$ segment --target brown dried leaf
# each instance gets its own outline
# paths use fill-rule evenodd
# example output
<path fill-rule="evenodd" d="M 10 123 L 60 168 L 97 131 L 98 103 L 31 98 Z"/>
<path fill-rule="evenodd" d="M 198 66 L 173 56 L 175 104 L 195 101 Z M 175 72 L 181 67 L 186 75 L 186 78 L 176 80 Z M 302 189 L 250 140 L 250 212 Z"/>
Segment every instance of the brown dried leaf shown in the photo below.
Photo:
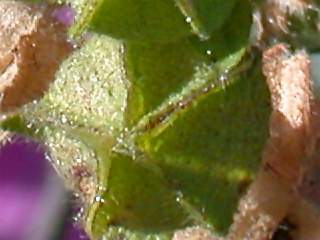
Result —
<path fill-rule="evenodd" d="M 320 214 L 318 210 L 308 202 L 304 198 L 298 197 L 291 207 L 287 217 L 296 227 L 291 233 L 293 240 L 315 240 L 320 239 Z"/>
<path fill-rule="evenodd" d="M 281 184 L 275 176 L 270 172 L 261 170 L 258 175 L 256 180 L 251 186 L 247 194 L 241 201 L 239 207 L 239 212 L 235 215 L 233 224 L 228 235 L 227 239 L 234 240 L 264 240 L 271 239 L 274 231 L 287 213 L 294 196 L 292 192 L 286 186 Z"/>
<path fill-rule="evenodd" d="M 276 19 L 279 14 L 282 16 L 287 14 L 289 15 L 293 15 L 293 14 L 302 16 L 304 15 L 304 11 L 308 8 L 308 5 L 312 3 L 311 2 L 310 0 L 269 0 L 265 1 L 265 7 L 267 7 L 270 12 L 270 16 Z"/>
<path fill-rule="evenodd" d="M 52 16 L 53 7 L 47 6 L 26 5 L 25 3 L 10 1 L 0 1 L 0 90 L 1 94 L 0 109 L 1 112 L 7 112 L 15 109 L 26 103 L 39 98 L 47 90 L 50 83 L 52 81 L 61 61 L 71 52 L 71 46 L 67 40 L 65 26 L 55 20 Z"/>
<path fill-rule="evenodd" d="M 297 181 L 301 170 L 301 161 L 306 155 L 311 143 L 311 106 L 313 97 L 310 82 L 310 61 L 308 57 L 305 53 L 301 52 L 291 56 L 289 51 L 285 45 L 279 44 L 266 51 L 263 56 L 263 72 L 266 77 L 267 82 L 271 95 L 273 110 L 270 121 L 270 137 L 265 148 L 263 155 L 264 164 L 271 168 L 281 179 L 291 185 Z"/>
<path fill-rule="evenodd" d="M 291 55 L 286 45 L 278 44 L 263 53 L 263 72 L 266 77 L 271 95 L 273 110 L 270 120 L 270 137 L 266 145 L 263 155 L 263 163 L 257 178 L 250 188 L 246 196 L 242 199 L 239 209 L 239 213 L 235 216 L 235 220 L 227 239 L 239 239 L 262 240 L 271 239 L 274 232 L 278 225 L 287 215 L 298 198 L 298 196 L 295 192 L 295 188 L 301 172 L 302 163 L 308 154 L 308 150 L 312 144 L 311 117 L 312 119 L 311 108 L 313 98 L 310 83 L 310 62 L 307 55 L 302 52 Z"/>
<path fill-rule="evenodd" d="M 314 5 L 312 0 L 267 0 L 263 1 L 261 5 L 254 14 L 254 26 L 255 26 L 252 37 L 253 45 L 260 47 L 264 47 L 269 41 L 273 42 L 280 39 L 285 36 L 289 33 L 289 20 L 290 16 L 304 17 L 305 13 L 309 7 Z"/>

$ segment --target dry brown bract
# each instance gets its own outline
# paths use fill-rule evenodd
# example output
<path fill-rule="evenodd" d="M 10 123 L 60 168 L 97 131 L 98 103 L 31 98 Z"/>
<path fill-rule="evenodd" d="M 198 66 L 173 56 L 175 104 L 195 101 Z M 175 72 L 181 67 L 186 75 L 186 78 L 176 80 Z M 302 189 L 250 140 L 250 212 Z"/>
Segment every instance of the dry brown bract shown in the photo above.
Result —
<path fill-rule="evenodd" d="M 56 71 L 62 59 L 66 57 L 71 50 L 71 46 L 68 42 L 66 37 L 65 26 L 55 20 L 52 16 L 53 7 L 34 5 L 28 5 L 20 2 L 10 1 L 0 1 L 0 91 L 1 95 L 0 106 L 0 112 L 7 112 L 15 109 L 28 102 L 41 97 L 53 79 Z"/>
<path fill-rule="evenodd" d="M 240 204 L 239 213 L 235 215 L 234 223 L 227 238 L 240 240 L 244 239 L 257 240 L 271 239 L 274 232 L 284 217 L 297 226 L 291 234 L 293 240 L 311 240 L 320 239 L 320 219 L 315 208 L 309 202 L 305 201 L 306 197 L 299 189 L 302 183 L 301 179 L 306 179 L 306 173 L 314 169 L 315 158 L 311 158 L 314 154 L 316 149 L 318 130 L 316 126 L 319 119 L 317 105 L 314 101 L 311 89 L 310 70 L 310 60 L 303 51 L 292 55 L 286 45 L 280 44 L 265 51 L 263 55 L 263 70 L 270 91 L 273 110 L 270 120 L 270 136 L 263 154 L 263 163 L 257 178 Z"/>
<path fill-rule="evenodd" d="M 265 0 L 257 9 L 254 14 L 254 22 L 253 26 L 252 39 L 253 45 L 260 47 L 265 47 L 265 44 L 268 45 L 268 42 L 273 42 L 288 36 L 289 32 L 290 18 L 293 16 L 300 18 L 303 18 L 307 10 L 314 7 L 312 0 Z"/>
<path fill-rule="evenodd" d="M 311 1 L 309 0 L 268 0 L 264 2 L 263 10 L 264 8 L 265 19 L 266 23 L 265 24 L 270 32 L 274 34 L 278 34 L 279 32 L 283 32 L 287 33 L 288 31 L 287 27 L 289 22 L 288 17 L 292 15 L 303 16 Z"/>
<path fill-rule="evenodd" d="M 267 0 L 268 4 L 278 5 L 276 6 L 283 12 L 287 12 L 290 14 L 296 14 L 303 15 L 303 11 L 306 9 L 308 4 L 312 4 L 310 0 Z"/>
<path fill-rule="evenodd" d="M 290 185 L 294 184 L 298 178 L 300 173 L 301 161 L 306 155 L 311 142 L 311 115 L 312 96 L 310 76 L 310 62 L 306 54 L 301 52 L 292 56 L 285 45 L 277 45 L 263 53 L 263 72 L 266 77 L 270 92 L 273 110 L 270 121 L 270 138 L 267 144 L 263 157 L 266 167 L 271 168 L 273 172 L 277 174 L 281 180 Z"/>

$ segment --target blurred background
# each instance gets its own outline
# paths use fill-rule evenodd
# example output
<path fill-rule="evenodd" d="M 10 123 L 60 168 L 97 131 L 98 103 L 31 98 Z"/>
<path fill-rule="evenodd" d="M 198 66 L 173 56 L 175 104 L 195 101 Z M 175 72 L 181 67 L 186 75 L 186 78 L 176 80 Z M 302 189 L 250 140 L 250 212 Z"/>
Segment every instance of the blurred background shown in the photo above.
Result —
<path fill-rule="evenodd" d="M 17 136 L 5 143 L 0 149 L 0 240 L 89 240 L 74 219 L 77 213 L 75 209 L 76 201 L 71 193 L 64 189 L 63 185 L 59 178 L 46 159 L 44 148 L 38 144 Z"/>

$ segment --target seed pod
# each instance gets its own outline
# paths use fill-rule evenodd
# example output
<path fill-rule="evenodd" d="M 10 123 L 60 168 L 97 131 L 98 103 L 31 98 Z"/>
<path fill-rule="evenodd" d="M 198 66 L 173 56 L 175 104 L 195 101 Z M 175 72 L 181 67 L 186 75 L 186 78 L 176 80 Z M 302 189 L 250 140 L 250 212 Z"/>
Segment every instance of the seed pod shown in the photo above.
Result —
<path fill-rule="evenodd" d="M 55 19 L 52 13 L 56 7 L 45 5 L 28 5 L 20 2 L 10 1 L 0 1 L 0 97 L 0 111 L 5 112 L 12 111 L 25 104 L 42 96 L 49 86 L 60 63 L 71 51 L 71 45 L 68 43 L 66 35 L 66 27 Z"/>

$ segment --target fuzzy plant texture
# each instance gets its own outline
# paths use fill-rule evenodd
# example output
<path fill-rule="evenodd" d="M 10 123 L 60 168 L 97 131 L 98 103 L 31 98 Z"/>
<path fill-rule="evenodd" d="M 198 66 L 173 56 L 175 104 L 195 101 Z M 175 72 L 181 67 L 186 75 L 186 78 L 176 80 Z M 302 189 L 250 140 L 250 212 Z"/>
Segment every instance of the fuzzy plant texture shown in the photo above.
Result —
<path fill-rule="evenodd" d="M 258 173 L 263 148 L 268 137 L 268 123 L 271 110 L 269 92 L 261 70 L 261 54 L 264 49 L 279 41 L 289 44 L 293 50 L 302 48 L 315 53 L 320 47 L 318 2 L 308 1 L 196 0 L 74 0 L 52 1 L 0 1 L 5 4 L 13 3 L 0 19 L 5 18 L 16 3 L 21 5 L 18 13 L 29 15 L 16 20 L 16 25 L 24 24 L 27 18 L 30 23 L 30 30 L 9 30 L 19 35 L 9 39 L 10 51 L 0 50 L 0 79 L 5 83 L 1 90 L 2 130 L 18 133 L 37 140 L 46 146 L 48 159 L 69 188 L 73 191 L 82 207 L 77 217 L 80 224 L 92 239 L 160 240 L 181 239 L 217 239 L 226 235 L 232 223 L 240 200 Z M 194 226 L 206 232 L 192 238 L 178 236 L 176 231 Z M 59 17 L 59 11 L 66 11 L 75 16 L 72 22 L 57 23 L 53 16 Z M 275 10 L 280 17 L 286 16 L 284 24 L 274 14 Z M 0 31 L 7 33 L 5 25 L 0 24 Z M 281 6 L 274 10 L 272 4 Z M 54 53 L 54 59 L 47 60 Z M 27 84 L 20 79 L 28 79 Z"/>

